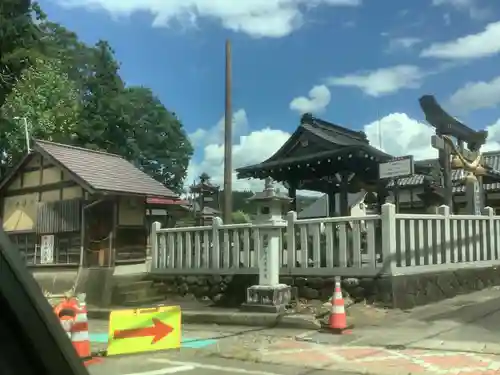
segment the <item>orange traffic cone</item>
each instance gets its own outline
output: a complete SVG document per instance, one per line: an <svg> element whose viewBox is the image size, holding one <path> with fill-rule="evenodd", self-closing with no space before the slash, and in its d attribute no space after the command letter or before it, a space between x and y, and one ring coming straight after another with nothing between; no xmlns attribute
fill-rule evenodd
<svg viewBox="0 0 500 375"><path fill-rule="evenodd" d="M74 324L72 328L72 334L71 339L74 347L80 358L85 360L91 358L90 339L89 334L89 330L86 305L84 301L82 302L76 299L72 299L73 305L76 312L75 320Z"/></svg>
<svg viewBox="0 0 500 375"><path fill-rule="evenodd" d="M331 300L332 308L331 314L329 315L328 330L329 331L336 334L345 334L352 333L348 329L347 322L344 300L342 295L341 284L338 278L335 283L334 295Z"/></svg>

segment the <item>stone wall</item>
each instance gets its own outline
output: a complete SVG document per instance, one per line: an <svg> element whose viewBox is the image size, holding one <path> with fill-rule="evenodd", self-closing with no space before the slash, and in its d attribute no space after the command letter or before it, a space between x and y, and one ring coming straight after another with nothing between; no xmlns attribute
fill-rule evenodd
<svg viewBox="0 0 500 375"><path fill-rule="evenodd" d="M52 294L61 294L73 288L74 285L77 278L78 269L74 267L73 268L51 267L31 267L30 270L34 278L44 293L45 292Z"/></svg>
<svg viewBox="0 0 500 375"><path fill-rule="evenodd" d="M201 299L209 299L220 306L236 307L245 301L247 288L257 283L258 277L253 275L213 276L202 275L204 276L168 276L155 279L156 284L162 284L158 289L168 296L191 295ZM384 288L384 279L364 278L360 279L348 278L342 281L343 292L355 301L366 300L372 302L378 301L389 306L391 302L391 293ZM293 286L299 298L310 300L328 300L333 294L335 279L331 277L320 277L284 276L279 280L284 284Z"/></svg>
<svg viewBox="0 0 500 375"><path fill-rule="evenodd" d="M361 278L343 278L342 285L344 296L349 297L355 302L364 301L386 307L406 309L435 302L500 284L500 270L496 267L462 269L421 274L406 275L389 277ZM178 296L192 295L200 299L209 299L220 306L236 307L245 301L247 287L256 284L258 279L256 275L237 275L231 276L203 275L201 276L167 276L155 278L155 282L159 286L159 290L167 296L173 295ZM310 300L318 300L327 301L333 294L335 279L331 277L282 276L281 282L294 287L299 298Z"/></svg>
<svg viewBox="0 0 500 375"><path fill-rule="evenodd" d="M499 267L487 267L483 268L468 268L438 272L412 275L398 276L392 278L393 305L399 308L406 309L439 301L459 295L481 290L490 287L500 285L500 271Z"/></svg>

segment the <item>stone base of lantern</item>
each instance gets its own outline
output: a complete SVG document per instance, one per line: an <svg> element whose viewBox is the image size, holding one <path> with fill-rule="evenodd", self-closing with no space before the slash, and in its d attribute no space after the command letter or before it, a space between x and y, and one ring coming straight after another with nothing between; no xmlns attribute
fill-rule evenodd
<svg viewBox="0 0 500 375"><path fill-rule="evenodd" d="M279 284L274 286L264 285L256 285L252 286L247 289L247 296L246 303L242 303L241 310L246 311L254 312L277 313L285 312L286 306L290 304L292 296L291 287L285 284Z"/></svg>

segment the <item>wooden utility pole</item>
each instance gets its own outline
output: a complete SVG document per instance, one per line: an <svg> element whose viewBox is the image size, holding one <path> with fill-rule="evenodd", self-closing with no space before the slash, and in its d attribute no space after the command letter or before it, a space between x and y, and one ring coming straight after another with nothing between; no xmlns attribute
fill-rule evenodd
<svg viewBox="0 0 500 375"><path fill-rule="evenodd" d="M224 148L224 204L223 221L226 225L231 223L232 205L232 113L231 90L232 73L231 64L231 45L229 40L226 40L225 51L226 58L225 63L225 113Z"/></svg>

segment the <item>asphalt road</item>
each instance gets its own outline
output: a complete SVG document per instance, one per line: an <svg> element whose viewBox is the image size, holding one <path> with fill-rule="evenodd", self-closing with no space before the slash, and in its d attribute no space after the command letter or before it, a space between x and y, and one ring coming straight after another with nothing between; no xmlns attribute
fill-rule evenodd
<svg viewBox="0 0 500 375"><path fill-rule="evenodd" d="M226 374L261 375L354 375L350 373L313 370L309 368L293 367L285 365L257 362L251 355L263 344L269 343L286 337L290 338L304 332L300 330L270 329L227 326L205 326L190 325L183 327L183 339L198 339L197 343L202 345L186 344L179 350L175 350L126 356L104 357L101 363L90 365L88 369L91 375L153 375L174 374L178 373L184 375L222 375ZM91 330L96 333L103 333L107 331L107 322L91 321ZM242 357L235 359L230 359L235 350ZM100 345L94 345L94 350L98 349Z"/></svg>
<svg viewBox="0 0 500 375"><path fill-rule="evenodd" d="M183 351L175 353L160 353L154 354L129 356L104 359L102 363L89 366L88 369L91 375L165 375L169 374L194 375L222 375L226 374L259 375L356 375L351 373L316 370L309 368L303 368L269 364L224 359L220 358L208 358L204 357L198 358L191 353Z"/></svg>

